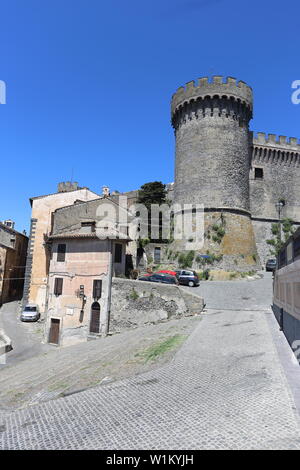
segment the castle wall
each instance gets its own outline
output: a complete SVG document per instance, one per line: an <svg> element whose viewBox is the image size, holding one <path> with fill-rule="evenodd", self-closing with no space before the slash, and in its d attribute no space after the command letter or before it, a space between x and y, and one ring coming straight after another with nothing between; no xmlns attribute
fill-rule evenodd
<svg viewBox="0 0 300 470"><path fill-rule="evenodd" d="M254 234L250 216L250 200L249 177L251 154L251 134L249 130L249 122L252 117L252 90L244 83L229 77L225 82L222 77L216 76L209 83L208 78L200 79L197 86L190 81L185 88L181 87L172 97L172 124L175 130L176 144L176 161L174 198L176 204L204 204L205 245L199 248L202 253L210 249L215 253L221 251L228 266L237 263L237 256L240 261L240 268L243 269L254 264L257 257ZM213 216L219 217L222 212L226 212L226 234L220 245L211 242L207 235ZM188 250L188 245L175 243L179 249Z"/></svg>
<svg viewBox="0 0 300 470"><path fill-rule="evenodd" d="M253 140L252 157L250 175L250 204L252 216L256 218L277 219L278 215L275 204L281 199L285 199L285 205L282 212L282 217L288 217L292 219L296 222L300 222L300 146L297 139L291 139L287 142L285 137L281 135L277 141L275 134L267 136L261 132ZM255 178L255 168L261 168L263 171L263 178Z"/></svg>
<svg viewBox="0 0 300 470"><path fill-rule="evenodd" d="M176 142L175 193L175 202L183 204L187 203L202 204L207 208L232 208L250 211L249 192L249 171L250 163L249 130L248 125L252 115L252 89L242 82L237 83L234 79L229 78L224 83L222 77L213 77L212 83L205 79L200 79L197 87L192 81L187 84L185 89L181 87L172 98L172 124L175 130Z"/></svg>
<svg viewBox="0 0 300 470"><path fill-rule="evenodd" d="M278 212L276 208L276 203L280 200L285 200L285 205L282 210L281 218L291 218L295 223L300 222L300 146L297 139L291 138L287 141L285 136L277 137L271 133L267 136L263 133L258 133L257 137L253 137L252 157L249 177L250 185L250 203L253 225L258 253L263 266L267 259L271 257L270 247L265 241L273 237L271 229L273 223L278 222ZM258 177L255 176L255 169L261 169L263 173Z"/></svg>

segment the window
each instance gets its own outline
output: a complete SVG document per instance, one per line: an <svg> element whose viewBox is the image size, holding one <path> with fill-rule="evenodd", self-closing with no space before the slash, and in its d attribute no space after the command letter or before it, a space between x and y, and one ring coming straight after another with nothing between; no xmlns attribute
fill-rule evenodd
<svg viewBox="0 0 300 470"><path fill-rule="evenodd" d="M65 261L66 245L67 244L58 244L57 255L57 261L59 262L63 262Z"/></svg>
<svg viewBox="0 0 300 470"><path fill-rule="evenodd" d="M55 278L54 289L54 295L56 295L57 296L62 295L63 283L63 278Z"/></svg>
<svg viewBox="0 0 300 470"><path fill-rule="evenodd" d="M98 300L100 297L101 299L102 291L102 280L94 280L93 283L93 299Z"/></svg>
<svg viewBox="0 0 300 470"><path fill-rule="evenodd" d="M115 248L114 261L116 263L121 263L122 261L122 245L120 244L115 244Z"/></svg>
<svg viewBox="0 0 300 470"><path fill-rule="evenodd" d="M155 247L154 250L154 262L156 263L160 263L161 259L161 248L159 247Z"/></svg>
<svg viewBox="0 0 300 470"><path fill-rule="evenodd" d="M263 168L254 168L254 175L255 179L263 179L264 175L263 170Z"/></svg>

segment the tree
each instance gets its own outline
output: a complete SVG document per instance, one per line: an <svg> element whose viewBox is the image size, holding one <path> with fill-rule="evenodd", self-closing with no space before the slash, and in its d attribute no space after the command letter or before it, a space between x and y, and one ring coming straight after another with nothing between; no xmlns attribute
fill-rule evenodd
<svg viewBox="0 0 300 470"><path fill-rule="evenodd" d="M168 204L167 195L166 185L158 181L151 182L143 184L141 187L138 194L138 203L143 204L147 208L148 212L148 238L151 239L151 204L155 204L159 205L164 204ZM161 241L162 222L161 213L159 216L159 230L160 236L159 240Z"/></svg>
<svg viewBox="0 0 300 470"><path fill-rule="evenodd" d="M282 228L282 229L284 236L284 240L282 240L280 234L281 228L280 223L276 223L272 224L271 231L272 229L273 238L265 241L271 246L270 252L273 256L277 256L283 245L294 232L293 223L292 219L286 218L281 220Z"/></svg>
<svg viewBox="0 0 300 470"><path fill-rule="evenodd" d="M161 182L155 181L156 182L151 182L143 184L141 187L138 194L138 203L144 204L149 211L151 204L159 204L167 203L167 194L166 185Z"/></svg>

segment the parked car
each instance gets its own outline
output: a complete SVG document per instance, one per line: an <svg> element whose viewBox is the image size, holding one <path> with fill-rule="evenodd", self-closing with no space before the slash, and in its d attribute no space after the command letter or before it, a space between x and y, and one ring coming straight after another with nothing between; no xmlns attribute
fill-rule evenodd
<svg viewBox="0 0 300 470"><path fill-rule="evenodd" d="M177 270L176 272L176 276L179 282L179 284L186 285L191 286L189 287L199 286L200 284L199 278L196 272L192 270Z"/></svg>
<svg viewBox="0 0 300 470"><path fill-rule="evenodd" d="M166 270L159 270L161 271L157 271L157 273L161 273L168 274L174 276L176 276L176 271Z"/></svg>
<svg viewBox="0 0 300 470"><path fill-rule="evenodd" d="M156 282L168 284L173 284L177 285L178 283L177 277L166 274L160 273L154 273L154 274L142 276L137 279L139 280L152 282Z"/></svg>
<svg viewBox="0 0 300 470"><path fill-rule="evenodd" d="M29 321L38 321L40 317L40 313L37 305L33 304L29 304L27 305L26 305L20 316L20 320L24 322Z"/></svg>
<svg viewBox="0 0 300 470"><path fill-rule="evenodd" d="M266 265L266 271L274 271L276 269L277 263L276 259L268 259Z"/></svg>

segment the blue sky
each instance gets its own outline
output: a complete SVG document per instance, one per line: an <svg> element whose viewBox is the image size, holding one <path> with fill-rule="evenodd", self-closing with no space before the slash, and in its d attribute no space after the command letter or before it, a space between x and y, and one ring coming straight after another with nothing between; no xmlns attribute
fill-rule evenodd
<svg viewBox="0 0 300 470"><path fill-rule="evenodd" d="M5 80L7 87L7 103L0 106L0 146L2 178L0 204L0 219L13 218L19 231L29 227L30 212L29 197L55 192L58 182L72 179L99 193L105 183L113 190L125 191L138 188L145 182L156 180L169 182L174 180L174 135L170 123L170 98L179 86L198 77L216 75L232 76L245 81L254 88L255 104L251 130L300 137L300 106L291 103L291 83L300 78L299 40L300 22L300 3L295 0L280 1L202 0L116 0L112 1L92 0L4 0L1 4L0 54L0 80Z"/></svg>

